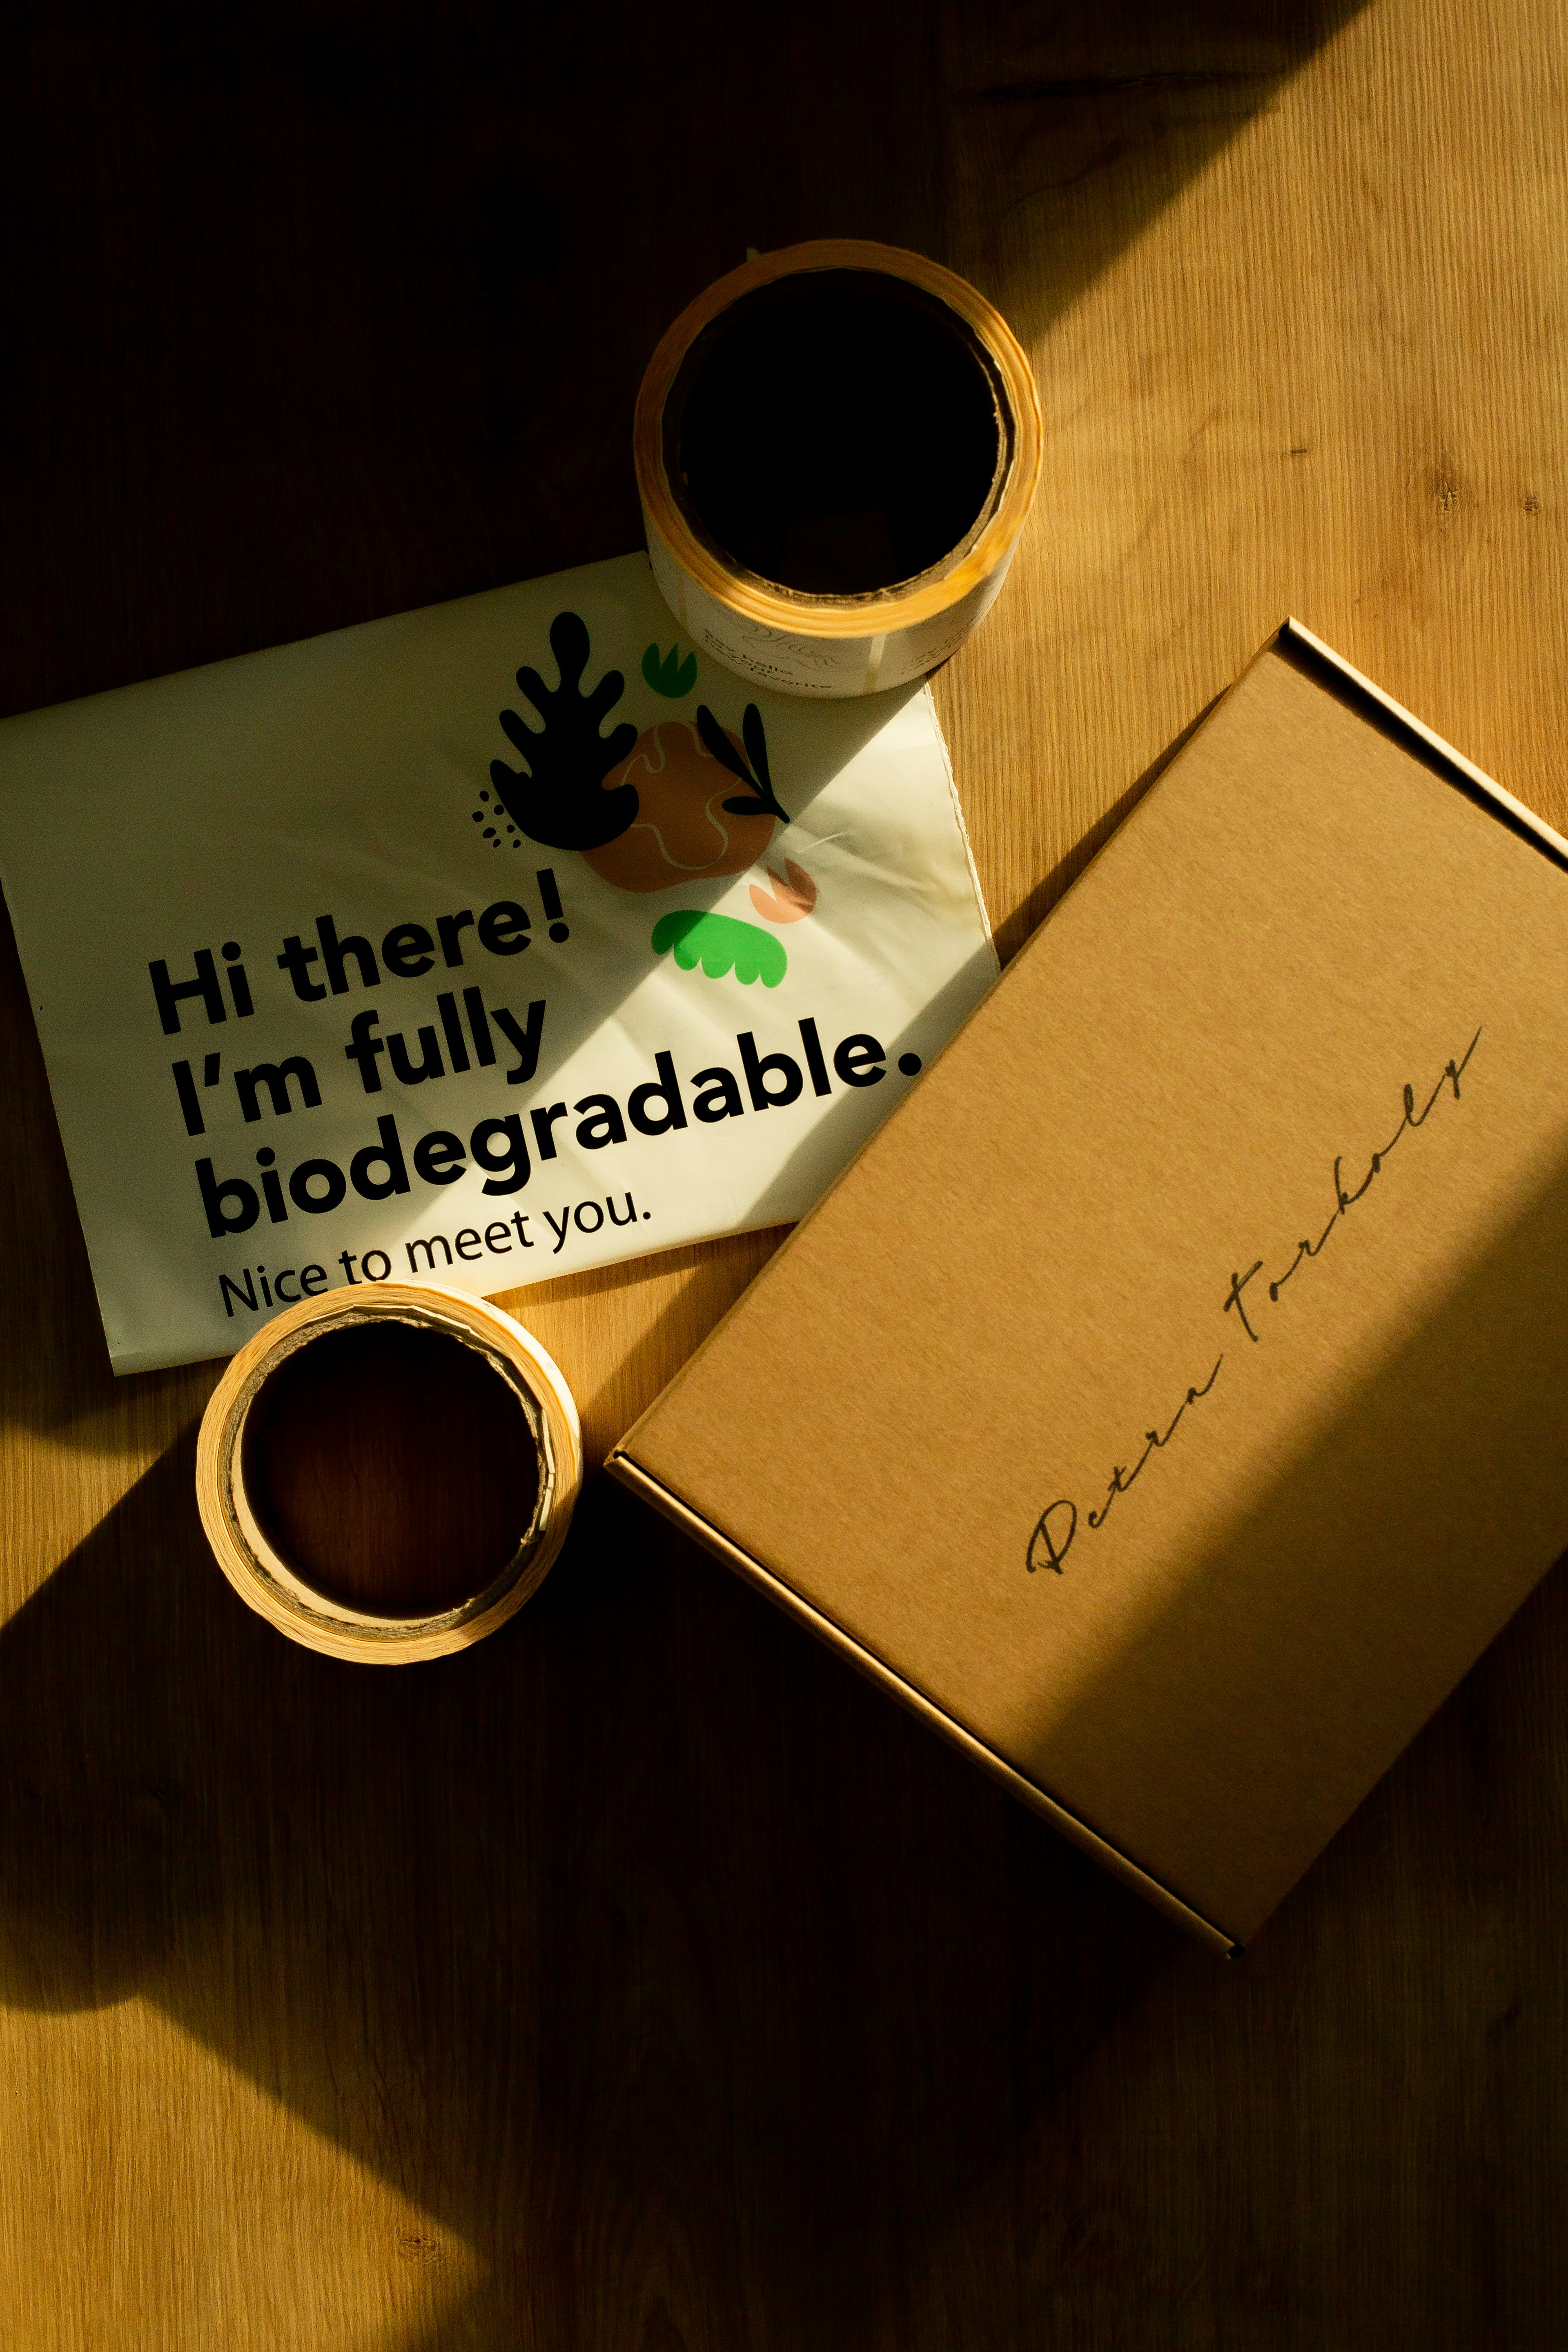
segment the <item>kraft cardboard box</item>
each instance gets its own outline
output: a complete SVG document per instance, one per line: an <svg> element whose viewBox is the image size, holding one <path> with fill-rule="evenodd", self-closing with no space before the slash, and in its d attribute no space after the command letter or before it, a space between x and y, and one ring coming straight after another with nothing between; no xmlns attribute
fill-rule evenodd
<svg viewBox="0 0 1568 2352"><path fill-rule="evenodd" d="M616 1453L611 1467L1169 1913L1221 1950L1247 1939L1568 1542L1568 845L1295 625L1287 625L1219 704L902 1104Z"/></svg>

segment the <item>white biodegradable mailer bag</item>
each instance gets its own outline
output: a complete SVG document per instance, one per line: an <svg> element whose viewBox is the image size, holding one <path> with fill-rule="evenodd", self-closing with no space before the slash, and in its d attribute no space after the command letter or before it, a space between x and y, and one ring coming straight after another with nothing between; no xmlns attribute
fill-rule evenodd
<svg viewBox="0 0 1568 2352"><path fill-rule="evenodd" d="M804 1213L994 978L996 966L939 729L924 688L816 705L753 689L679 638L641 554L478 595L8 720L0 726L0 860L116 1370L130 1371L229 1354L284 1304L338 1286L431 1276L483 1294Z"/></svg>

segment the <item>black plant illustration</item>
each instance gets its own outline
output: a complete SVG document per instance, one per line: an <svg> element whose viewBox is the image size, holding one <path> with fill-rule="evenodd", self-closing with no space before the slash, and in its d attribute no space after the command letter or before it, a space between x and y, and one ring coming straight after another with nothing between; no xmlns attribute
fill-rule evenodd
<svg viewBox="0 0 1568 2352"><path fill-rule="evenodd" d="M748 793L727 798L721 805L727 813L741 815L769 814L786 825L791 821L774 794L770 777L764 730L758 705L748 704L742 719L742 737L751 767L739 756L707 705L700 706L696 715L698 732L706 751L749 787Z"/></svg>
<svg viewBox="0 0 1568 2352"><path fill-rule="evenodd" d="M560 669L560 688L549 689L537 671L527 665L517 671L517 684L543 723L536 729L510 709L500 713L500 724L527 764L521 773L498 760L491 761L490 776L508 815L535 842L555 849L584 851L597 848L618 837L635 821L638 807L637 789L629 782L605 792L604 777L633 750L638 730L624 721L606 738L600 733L601 723L621 697L625 681L619 670L607 671L589 694L580 685L590 654L589 630L578 614L563 610L552 623L548 639Z"/></svg>

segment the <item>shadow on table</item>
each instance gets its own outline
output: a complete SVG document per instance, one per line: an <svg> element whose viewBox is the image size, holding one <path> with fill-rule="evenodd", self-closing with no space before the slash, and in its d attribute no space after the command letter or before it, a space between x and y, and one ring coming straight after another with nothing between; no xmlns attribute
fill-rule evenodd
<svg viewBox="0 0 1568 2352"><path fill-rule="evenodd" d="M948 51L955 92L990 117L984 141L989 169L971 231L993 274L987 284L1026 343L1037 338L1249 121L1274 106L1285 82L1365 5L1365 0L1206 0L1178 9L1150 8L1140 0L1104 0L1104 5L983 12L961 31L949 16Z"/></svg>
<svg viewBox="0 0 1568 2352"><path fill-rule="evenodd" d="M860 2347L909 2287L905 2263L1021 2146L1048 2133L1075 2078L1178 1958L1173 1931L630 1500L598 1486L540 1599L474 1654L422 1669L357 1671L291 1649L228 1593L199 1537L187 1430L0 1633L0 1982L14 2003L68 2010L141 1993L468 2241L492 2271L453 2339L573 2344L589 2303L651 2352L683 2341L668 2300L647 2310L646 2235L657 2232L712 2342L744 2340L760 2296L778 2344ZM846 12L814 4L749 33L715 0L671 26L659 10L183 12L37 31L33 131L46 184L53 139L74 194L31 226L13 287L20 348L47 354L69 325L71 366L12 385L8 440L29 465L10 520L13 577L71 580L71 597L24 596L0 652L0 709L35 705L622 550L639 537L626 431L638 373L668 319L747 247L849 233L921 247L984 278L1036 334L1349 16L1355 1L1206 0L1175 16L1125 0L1065 8ZM18 1185L5 1274L13 1416L59 1436L90 1397L96 1445L119 1423L163 1431L198 1407L210 1370L112 1384L20 984L11 1151Z"/></svg>
<svg viewBox="0 0 1568 2352"><path fill-rule="evenodd" d="M973 275L1032 340L1349 19L1362 0L1198 0L1174 10L1135 0L991 0L848 10L809 0L779 16L697 0L680 16L607 0L568 11L325 5L194 13L179 0L154 0L131 19L37 11L24 82L30 111L24 200L0 221L18 364L0 388L0 450L16 453L5 500L13 600L0 640L0 711L23 709L625 551L642 541L628 436L637 380L664 327L704 285L757 247L847 235L915 247Z"/></svg>
<svg viewBox="0 0 1568 2352"><path fill-rule="evenodd" d="M542 1595L505 1632L467 1656L418 1669L353 1669L298 1651L246 1612L214 1568L195 1522L189 1436L169 1452L0 1633L0 1986L12 2004L67 2010L142 1993L363 2162L385 2172L392 2143L407 2153L395 2185L468 2242L492 2273L476 2307L504 2343L531 2317L542 2342L572 2341L564 2316L585 2294L632 2314L646 2285L633 2242L651 2229L727 2330L760 2286L782 2342L854 2344L891 2210L900 2241L922 2245L1000 2161L1177 1947L1172 1930L629 1499L599 1485Z"/></svg>

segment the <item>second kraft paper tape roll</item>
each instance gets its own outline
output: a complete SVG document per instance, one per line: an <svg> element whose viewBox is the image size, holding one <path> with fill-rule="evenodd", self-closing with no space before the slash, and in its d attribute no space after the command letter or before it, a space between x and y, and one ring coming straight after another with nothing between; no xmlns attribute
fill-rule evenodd
<svg viewBox="0 0 1568 2352"><path fill-rule="evenodd" d="M651 562L666 601L695 644L746 679L799 697L853 697L905 684L927 673L962 644L997 595L1037 487L1043 438L1037 394L1026 356L998 311L964 279L916 254L866 241L824 240L758 256L708 288L668 329L648 365L636 407L634 453Z"/></svg>
<svg viewBox="0 0 1568 2352"><path fill-rule="evenodd" d="M412 1663L460 1650L496 1630L537 1590L563 1543L584 1474L578 1413L561 1370L531 1334L494 1305L441 1286L386 1283L307 1298L264 1327L232 1360L211 1399L199 1433L195 1484L203 1526L224 1573L247 1604L296 1643L337 1657L377 1664Z"/></svg>

